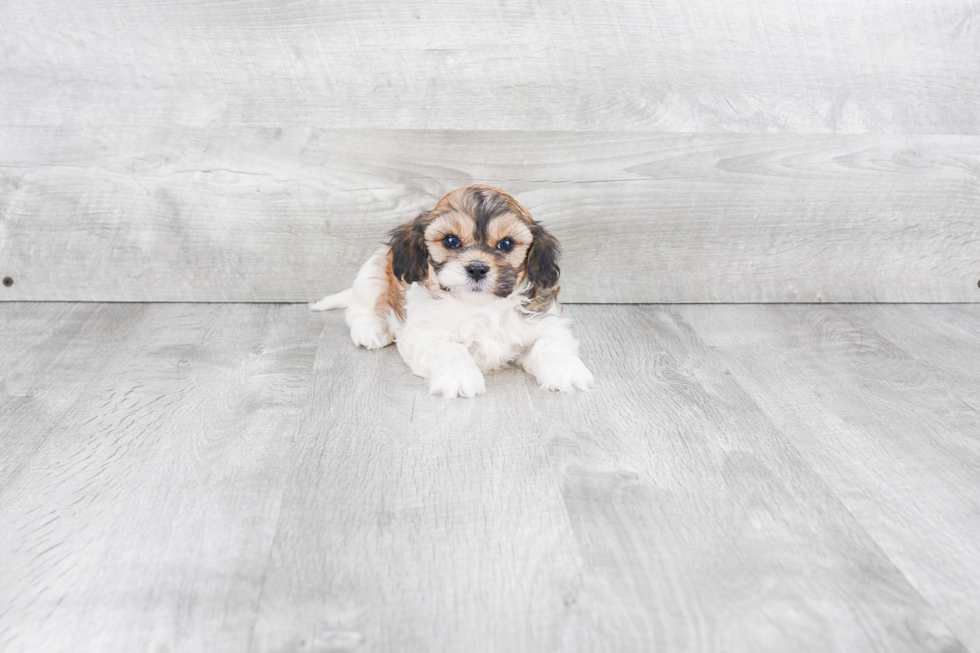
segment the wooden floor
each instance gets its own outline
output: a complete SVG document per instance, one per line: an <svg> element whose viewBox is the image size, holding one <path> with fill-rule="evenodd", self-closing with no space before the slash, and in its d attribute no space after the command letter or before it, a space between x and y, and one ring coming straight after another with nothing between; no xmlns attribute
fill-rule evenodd
<svg viewBox="0 0 980 653"><path fill-rule="evenodd" d="M312 314L300 305L9 303L0 309L0 652L152 651L390 652L715 651L733 652L980 651L980 305L842 305L572 306L585 360L598 378L595 391L570 397L544 392L516 368L489 375L486 397L451 401L429 397L392 348L372 353L352 347L340 313Z"/></svg>

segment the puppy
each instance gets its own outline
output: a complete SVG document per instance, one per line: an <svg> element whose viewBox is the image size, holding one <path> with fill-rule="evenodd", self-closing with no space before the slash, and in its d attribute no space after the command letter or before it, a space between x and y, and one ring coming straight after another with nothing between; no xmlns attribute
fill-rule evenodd
<svg viewBox="0 0 980 653"><path fill-rule="evenodd" d="M579 357L570 319L564 316L558 298L560 244L510 195L493 187L476 185L450 192L431 209L391 232L388 246L376 251L358 271L352 287L310 305L314 311L346 307L346 320L353 343L372 350L395 342L403 359L415 374L429 379L429 393L449 397L472 397L486 392L483 373L515 362L532 375L544 389L567 392L591 388L594 377Z"/></svg>

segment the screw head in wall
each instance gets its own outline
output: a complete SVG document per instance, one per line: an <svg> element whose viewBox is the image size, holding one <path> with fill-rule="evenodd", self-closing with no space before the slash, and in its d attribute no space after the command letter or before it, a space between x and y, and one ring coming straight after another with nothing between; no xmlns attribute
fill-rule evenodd
<svg viewBox="0 0 980 653"><path fill-rule="evenodd" d="M3 280L3 285L6 287L11 287L14 283L14 281L12 277L4 277Z"/></svg>

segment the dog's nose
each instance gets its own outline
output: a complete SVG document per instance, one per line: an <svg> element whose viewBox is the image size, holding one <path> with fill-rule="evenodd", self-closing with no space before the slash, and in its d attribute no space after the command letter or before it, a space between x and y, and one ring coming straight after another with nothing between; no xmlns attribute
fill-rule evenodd
<svg viewBox="0 0 980 653"><path fill-rule="evenodd" d="M475 261L467 265L465 269L468 274L473 280L478 281L482 280L486 276L489 271L489 267L484 263L479 261Z"/></svg>

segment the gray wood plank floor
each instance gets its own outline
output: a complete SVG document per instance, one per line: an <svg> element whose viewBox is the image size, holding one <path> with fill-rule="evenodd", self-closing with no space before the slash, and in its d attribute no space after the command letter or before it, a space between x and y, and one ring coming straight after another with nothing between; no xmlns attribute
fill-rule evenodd
<svg viewBox="0 0 980 653"><path fill-rule="evenodd" d="M0 651L11 651L746 651L980 651L980 305L853 305L569 306L598 387L585 395L546 394L516 368L490 374L485 398L451 401L429 397L392 348L373 353L353 348L339 313L313 314L298 305L0 303Z"/></svg>

